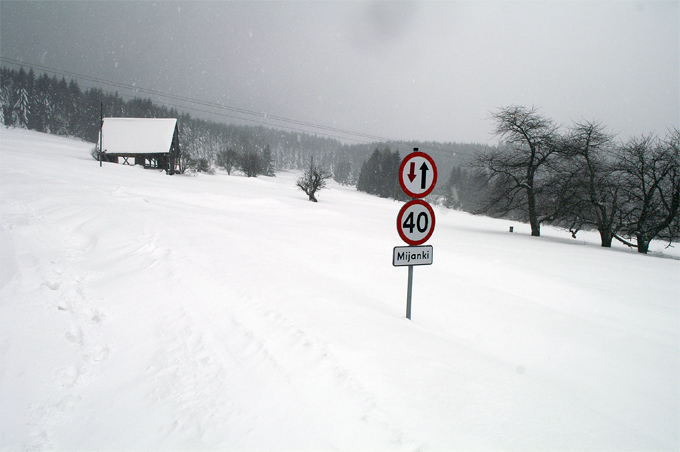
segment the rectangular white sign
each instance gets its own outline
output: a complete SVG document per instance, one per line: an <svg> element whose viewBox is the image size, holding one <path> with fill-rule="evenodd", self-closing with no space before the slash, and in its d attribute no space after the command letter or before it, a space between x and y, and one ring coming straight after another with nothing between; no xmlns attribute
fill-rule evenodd
<svg viewBox="0 0 680 452"><path fill-rule="evenodd" d="M432 265L433 255L433 247L430 245L423 245L421 246L408 246L394 247L393 252L393 266L407 266L428 265Z"/></svg>

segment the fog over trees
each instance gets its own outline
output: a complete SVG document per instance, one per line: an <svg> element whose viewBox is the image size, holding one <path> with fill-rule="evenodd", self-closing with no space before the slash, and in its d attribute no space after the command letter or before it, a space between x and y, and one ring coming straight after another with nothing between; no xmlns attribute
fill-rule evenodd
<svg viewBox="0 0 680 452"><path fill-rule="evenodd" d="M540 236L541 223L564 227L575 237L581 229L599 230L602 247L610 247L614 238L646 254L652 239L677 240L680 236L680 176L679 165L680 131L671 127L663 137L651 133L621 142L599 121L579 121L566 126L559 125L537 108L511 105L499 108L490 115L500 141L497 146L477 144L422 142L392 142L347 144L330 137L258 126L224 124L193 117L172 107L154 104L150 99L124 99L116 93L109 93L97 88L81 89L77 81L3 67L0 73L0 122L6 125L79 138L97 143L101 108L105 117L173 117L178 119L182 169L210 173L220 168L230 175L236 170L249 177L274 176L277 170L299 170L324 175L311 197L331 177L342 185L355 185L359 190L382 197L404 200L397 176L400 160L416 146L431 155L437 164L441 182L428 200L447 207L530 223L532 236ZM301 188L307 193L308 182L303 179Z"/></svg>
<svg viewBox="0 0 680 452"><path fill-rule="evenodd" d="M329 136L257 126L249 126L219 123L194 117L175 108L156 104L149 99L134 98L127 100L116 93L110 93L98 88L81 89L77 81L44 74L37 76L33 70L3 68L0 72L0 121L7 125L27 128L43 132L73 136L94 143L98 140L100 110L102 105L105 117L172 117L178 119L180 144L186 168L200 169L206 165L199 160L206 159L211 167L224 168L229 174L234 169L243 170L241 156L256 154L264 163L258 174L274 175L275 170L306 170L313 156L317 165L330 171L339 183L356 185L362 166L376 148L389 148L403 156L414 147L421 147L431 154L446 173L454 166L463 164L467 156L489 146L477 144L401 142L347 144Z"/></svg>

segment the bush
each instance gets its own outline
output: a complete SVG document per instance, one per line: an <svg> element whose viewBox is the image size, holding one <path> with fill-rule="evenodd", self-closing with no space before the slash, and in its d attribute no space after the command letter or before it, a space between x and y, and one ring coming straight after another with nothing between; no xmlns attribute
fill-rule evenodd
<svg viewBox="0 0 680 452"><path fill-rule="evenodd" d="M209 162L207 158L203 157L198 159L192 159L189 164L189 167L195 171L210 174L214 174L214 171Z"/></svg>

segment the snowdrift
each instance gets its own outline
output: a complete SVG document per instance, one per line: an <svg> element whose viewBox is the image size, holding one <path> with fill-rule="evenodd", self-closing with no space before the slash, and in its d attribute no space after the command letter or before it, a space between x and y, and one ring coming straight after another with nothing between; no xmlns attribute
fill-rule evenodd
<svg viewBox="0 0 680 452"><path fill-rule="evenodd" d="M375 198L332 183L313 204L294 185L297 174L281 172L274 178L218 175L171 176L137 167L98 163L89 156L91 144L21 129L0 129L0 450L520 450L677 450L680 445L680 262L677 250L656 242L647 257L622 247L600 249L597 234L583 233L575 241L562 231L543 227L543 238L530 238L528 226L493 220L436 208L437 224L432 240L434 265L414 268L413 321L405 319L406 269L391 267L392 247L401 245L394 222L401 203Z"/></svg>

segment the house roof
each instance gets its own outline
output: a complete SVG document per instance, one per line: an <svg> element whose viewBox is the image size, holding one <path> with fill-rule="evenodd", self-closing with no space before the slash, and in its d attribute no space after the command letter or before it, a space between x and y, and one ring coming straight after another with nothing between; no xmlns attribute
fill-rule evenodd
<svg viewBox="0 0 680 452"><path fill-rule="evenodd" d="M102 149L106 152L112 154L135 154L169 153L171 147L177 121L175 118L104 118L102 128Z"/></svg>

